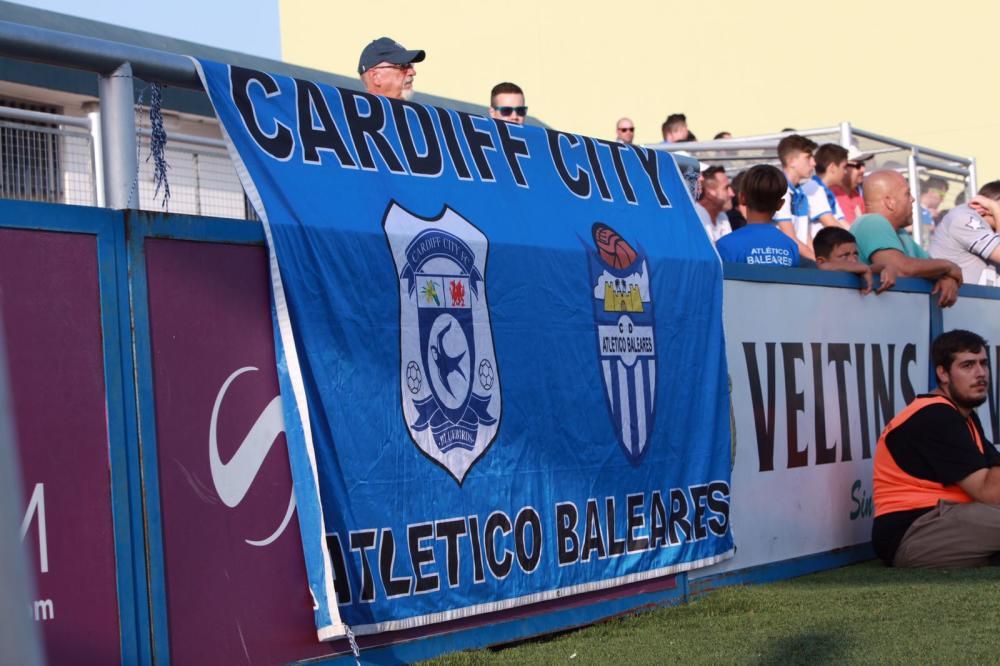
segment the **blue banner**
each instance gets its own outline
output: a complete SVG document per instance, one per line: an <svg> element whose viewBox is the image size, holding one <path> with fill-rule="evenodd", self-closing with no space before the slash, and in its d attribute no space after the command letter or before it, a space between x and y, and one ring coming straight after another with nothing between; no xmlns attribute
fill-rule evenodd
<svg viewBox="0 0 1000 666"><path fill-rule="evenodd" d="M722 267L694 212L690 195L670 154L544 128L524 126L210 62L198 64L249 195L264 221L271 251L279 361L299 519L321 639L344 633L344 623L360 634L403 629L609 588L711 564L731 555L729 402L722 322Z"/></svg>

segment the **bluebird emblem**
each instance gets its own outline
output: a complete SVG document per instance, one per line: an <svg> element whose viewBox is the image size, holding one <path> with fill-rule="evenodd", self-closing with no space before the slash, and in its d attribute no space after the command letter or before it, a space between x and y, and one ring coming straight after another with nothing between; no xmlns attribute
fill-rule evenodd
<svg viewBox="0 0 1000 666"><path fill-rule="evenodd" d="M418 217L393 202L382 223L393 255L400 294L400 383L403 415L410 435L417 447L461 484L470 468L487 451L497 435L501 408L501 393L484 280L488 243L485 234L448 207L438 218L430 220Z"/></svg>

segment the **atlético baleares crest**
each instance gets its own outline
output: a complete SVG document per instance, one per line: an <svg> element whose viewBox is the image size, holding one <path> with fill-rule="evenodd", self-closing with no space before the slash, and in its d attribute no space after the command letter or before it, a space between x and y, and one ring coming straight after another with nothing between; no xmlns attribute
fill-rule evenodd
<svg viewBox="0 0 1000 666"><path fill-rule="evenodd" d="M645 254L636 250L611 228L603 223L595 223L591 229L595 248L588 251L592 291L592 298L602 378L613 424L619 442L630 461L637 462L646 450L653 424L657 365L654 330L653 304L649 268Z"/></svg>
<svg viewBox="0 0 1000 666"><path fill-rule="evenodd" d="M449 207L435 220L421 219L394 203L388 208L383 225L394 259L400 294L400 381L403 413L410 436L423 453L446 469L460 485L470 468L492 443L498 431L501 408L501 393L484 280L489 241L482 232Z"/></svg>

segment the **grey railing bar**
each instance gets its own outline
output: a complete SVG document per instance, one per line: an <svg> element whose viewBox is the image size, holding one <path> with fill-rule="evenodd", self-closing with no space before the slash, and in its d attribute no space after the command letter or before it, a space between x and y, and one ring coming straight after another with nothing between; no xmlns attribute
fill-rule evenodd
<svg viewBox="0 0 1000 666"><path fill-rule="evenodd" d="M951 165L925 158L922 152L917 157L917 166L953 174L964 177L969 176L969 171L967 167Z"/></svg>
<svg viewBox="0 0 1000 666"><path fill-rule="evenodd" d="M778 142L777 140L755 139L743 141L731 139L699 142L659 143L645 144L643 147L670 152L720 151L727 151L761 149L774 149Z"/></svg>
<svg viewBox="0 0 1000 666"><path fill-rule="evenodd" d="M90 119L86 117L70 116L16 108L10 107L0 106L0 118L7 118L19 120L80 127L89 131L91 127Z"/></svg>
<svg viewBox="0 0 1000 666"><path fill-rule="evenodd" d="M852 128L855 135L873 140L898 146L904 149L908 149L915 148L921 153L944 160L956 162L966 166L970 164L971 160L967 158L931 149L928 148L864 130Z"/></svg>
<svg viewBox="0 0 1000 666"><path fill-rule="evenodd" d="M123 63L130 63L133 75L141 79L201 91L203 87L193 62L189 58L177 54L69 33L4 21L0 21L0 56L95 72L101 74L109 74L114 71Z"/></svg>
<svg viewBox="0 0 1000 666"><path fill-rule="evenodd" d="M183 143L196 146L216 148L226 150L227 146L224 140L180 133L167 132L167 146L169 147L171 143ZM149 128L143 128L138 131L143 137L150 137L152 133Z"/></svg>

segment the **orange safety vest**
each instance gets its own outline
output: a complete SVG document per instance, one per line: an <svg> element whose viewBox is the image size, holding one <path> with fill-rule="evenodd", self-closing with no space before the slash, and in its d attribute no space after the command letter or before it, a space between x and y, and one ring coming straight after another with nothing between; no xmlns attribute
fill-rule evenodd
<svg viewBox="0 0 1000 666"><path fill-rule="evenodd" d="M887 436L923 407L938 403L954 406L946 397L918 397L891 420L882 433L878 441L874 458L874 489L875 517L891 513L935 506L940 499L958 503L968 503L974 500L957 485L944 485L937 482L916 478L904 472L896 463L886 445ZM970 416L966 422L979 451L984 453L984 444Z"/></svg>

